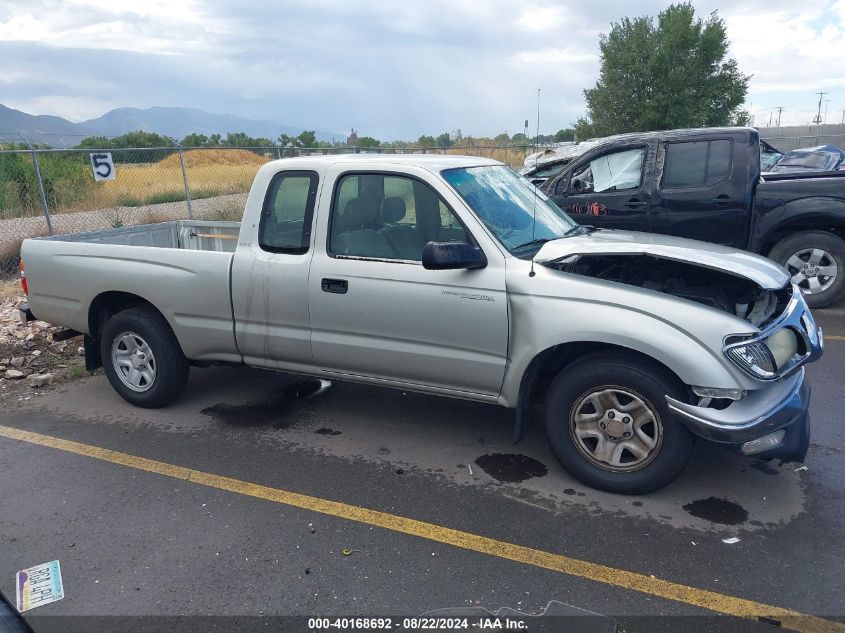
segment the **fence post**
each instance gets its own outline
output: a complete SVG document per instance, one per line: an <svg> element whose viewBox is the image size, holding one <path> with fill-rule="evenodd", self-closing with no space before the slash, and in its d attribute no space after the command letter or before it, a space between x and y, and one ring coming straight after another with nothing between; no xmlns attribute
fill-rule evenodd
<svg viewBox="0 0 845 633"><path fill-rule="evenodd" d="M53 229L42 178L40 166L35 148L28 142L27 143L31 151L36 177L38 183L40 198L46 221L49 235L53 235Z"/></svg>
<svg viewBox="0 0 845 633"><path fill-rule="evenodd" d="M184 155L184 150L180 144L178 147L184 187L186 198L188 214L188 219L193 220L192 211L192 203L186 167Z"/></svg>

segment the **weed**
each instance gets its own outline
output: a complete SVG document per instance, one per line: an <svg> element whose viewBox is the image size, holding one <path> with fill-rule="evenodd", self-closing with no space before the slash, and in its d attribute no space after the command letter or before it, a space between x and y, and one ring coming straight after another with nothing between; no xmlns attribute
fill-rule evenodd
<svg viewBox="0 0 845 633"><path fill-rule="evenodd" d="M141 206L145 203L141 199L127 194L120 194L117 198L117 206L130 207L136 207Z"/></svg>

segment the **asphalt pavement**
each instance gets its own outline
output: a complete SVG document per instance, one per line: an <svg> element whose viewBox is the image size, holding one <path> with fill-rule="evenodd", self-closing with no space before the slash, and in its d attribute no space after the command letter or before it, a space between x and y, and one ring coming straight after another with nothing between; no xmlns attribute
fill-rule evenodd
<svg viewBox="0 0 845 633"><path fill-rule="evenodd" d="M137 630L173 628L151 617L193 616L203 630L218 622L260 628L252 616L412 616L440 609L509 609L538 614L553 600L615 618L621 631L728 630L775 630L774 620L797 630L845 630L845 507L845 444L841 379L845 365L845 310L816 312L827 338L825 358L808 369L813 395L813 437L805 466L744 458L700 443L688 469L669 488L638 498L596 492L573 479L555 462L538 425L521 444L511 444L513 412L493 406L347 383L330 383L245 368L194 369L185 395L173 406L155 411L132 408L112 391L103 375L96 375L37 394L0 412L0 591L13 603L16 570L59 559L66 597L25 614L35 632L63 630L75 621L88 630L131 629L111 617L136 615ZM776 617L757 621L730 617L761 605L824 618L827 622ZM229 620L202 619L198 616L228 616Z"/></svg>

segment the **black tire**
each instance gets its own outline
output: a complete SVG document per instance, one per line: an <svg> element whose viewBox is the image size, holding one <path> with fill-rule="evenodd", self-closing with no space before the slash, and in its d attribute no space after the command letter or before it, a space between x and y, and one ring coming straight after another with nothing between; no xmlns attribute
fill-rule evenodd
<svg viewBox="0 0 845 633"><path fill-rule="evenodd" d="M786 268L791 276L799 269L788 265L790 258L809 249L818 249L825 252L835 263L838 269L834 280L827 288L812 294L806 293L809 281L800 283L807 304L813 308L821 308L829 306L841 299L845 290L845 240L831 233L820 231L803 231L785 237L773 247L768 256L772 260Z"/></svg>
<svg viewBox="0 0 845 633"><path fill-rule="evenodd" d="M685 402L686 390L676 377L657 364L629 354L600 352L583 357L562 369L550 386L546 400L546 427L551 447L556 457L567 471L582 482L594 488L621 494L644 494L661 488L673 481L685 468L693 452L696 439L683 425L674 419L666 403L666 394ZM584 448L578 446L574 430L575 408L591 390L603 390L615 388L629 392L638 397L653 412L655 434L659 430L661 439L647 455L648 460L626 472L615 472L607 466L601 467L584 454Z"/></svg>
<svg viewBox="0 0 845 633"><path fill-rule="evenodd" d="M118 394L131 404L145 408L159 408L170 404L183 390L187 382L189 371L189 364L182 351L180 346L167 321L154 309L147 307L136 307L119 312L108 319L102 329L100 347L102 363L107 377L112 386ZM134 333L147 344L152 353L155 365L154 378L150 383L141 386L144 390L139 392L127 386L118 374L118 370L112 358L112 347L116 339L127 333Z"/></svg>

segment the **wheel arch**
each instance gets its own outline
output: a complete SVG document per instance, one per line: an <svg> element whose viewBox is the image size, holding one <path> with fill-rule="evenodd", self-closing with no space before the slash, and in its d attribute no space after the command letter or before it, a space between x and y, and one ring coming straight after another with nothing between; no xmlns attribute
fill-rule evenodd
<svg viewBox="0 0 845 633"><path fill-rule="evenodd" d="M105 322L112 316L123 310L138 307L145 307L151 309L161 316L173 332L173 328L163 313L151 302L145 298L133 293L121 291L106 291L96 296L92 301L89 307L87 320L88 330L84 338L86 370L93 371L102 366L100 351L100 333Z"/></svg>
<svg viewBox="0 0 845 633"><path fill-rule="evenodd" d="M578 341L551 346L537 353L530 361L520 380L513 437L514 444L523 438L529 425L532 405L538 401L556 375L577 360L591 354L604 352L615 353L657 365L687 389L686 384L677 373L664 363L645 353L632 348L616 344L597 341Z"/></svg>
<svg viewBox="0 0 845 633"><path fill-rule="evenodd" d="M762 237L760 245L760 252L767 256L771 254L772 250L779 242L793 234L808 231L819 231L831 234L845 240L845 214L813 213L791 218L776 226Z"/></svg>

